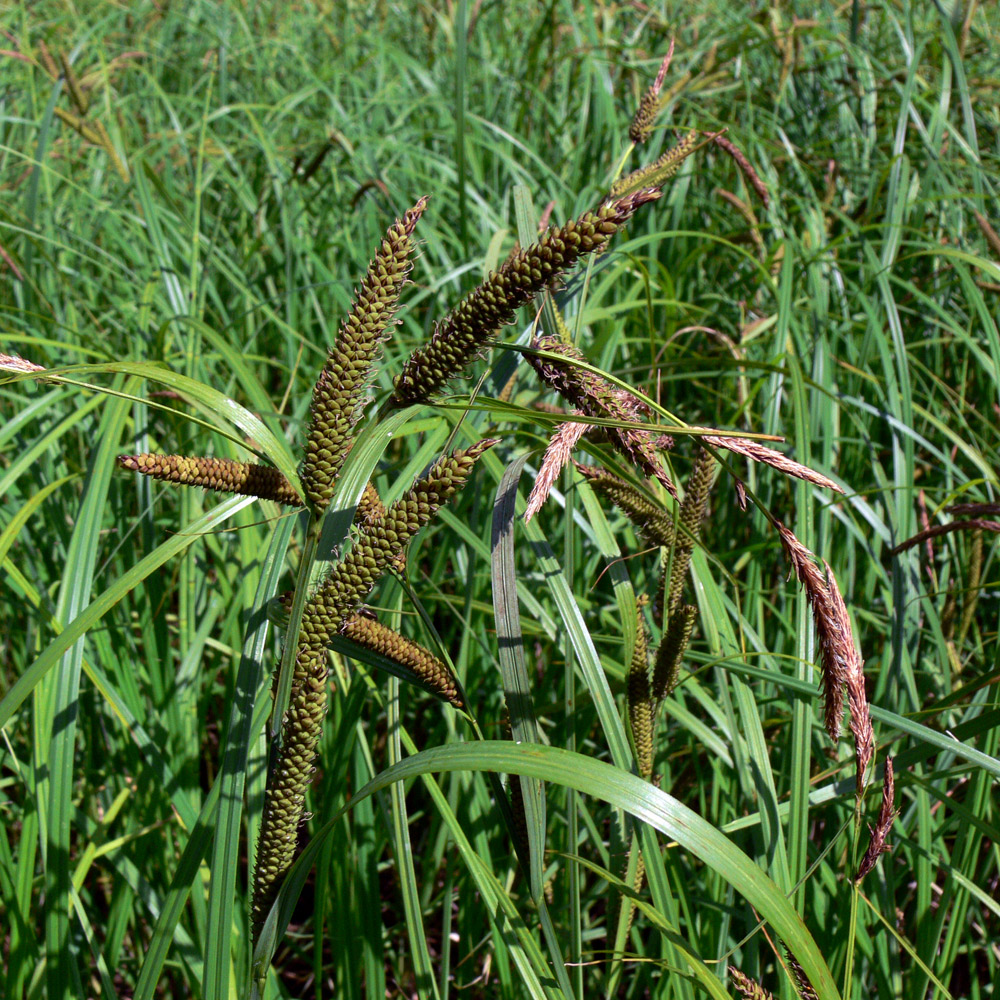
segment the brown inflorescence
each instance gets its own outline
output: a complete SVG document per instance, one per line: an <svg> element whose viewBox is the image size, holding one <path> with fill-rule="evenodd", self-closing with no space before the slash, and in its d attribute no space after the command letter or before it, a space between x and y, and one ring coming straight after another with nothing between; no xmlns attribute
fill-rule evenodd
<svg viewBox="0 0 1000 1000"><path fill-rule="evenodd" d="M653 761L653 710L649 677L647 637L641 609L637 609L637 626L636 639L626 679L627 702L629 717L636 749L639 772L642 777L649 779L652 773Z"/></svg>
<svg viewBox="0 0 1000 1000"><path fill-rule="evenodd" d="M413 247L412 233L426 206L427 199L423 198L389 229L356 295L349 313L342 323L313 391L310 426L301 476L309 502L321 509L332 497L336 478L350 449L352 431L359 417L363 399L381 343L385 340L396 311L399 295L410 269L410 257Z"/></svg>
<svg viewBox="0 0 1000 1000"><path fill-rule="evenodd" d="M626 197L606 202L600 208L562 226L550 229L541 239L516 253L467 296L435 327L429 343L411 354L395 381L394 403L404 405L425 402L442 389L450 379L463 374L478 354L491 343L498 330L514 320L517 309L526 304L584 256L603 251L616 231L643 204L660 197L660 190L646 188Z"/></svg>
<svg viewBox="0 0 1000 1000"><path fill-rule="evenodd" d="M808 467L796 462L779 452L751 439L725 436L703 435L703 442L714 447L730 451L759 462L765 463L790 476L802 479L815 485L833 490L839 493L844 493L843 489L833 481Z"/></svg>
<svg viewBox="0 0 1000 1000"><path fill-rule="evenodd" d="M272 500L289 506L303 506L302 500L283 474L279 470L257 464L222 458L191 457L179 455L139 454L118 456L118 463L120 467L163 481Z"/></svg>
<svg viewBox="0 0 1000 1000"><path fill-rule="evenodd" d="M700 534L702 523L708 511L708 496L712 483L715 464L715 458L707 451L702 449L698 452L686 485L685 494L679 511L679 529L676 534L667 599L667 614L671 616L679 605L694 546Z"/></svg>
<svg viewBox="0 0 1000 1000"><path fill-rule="evenodd" d="M735 967L731 965L728 970L737 990L745 1000L773 1000L773 994L764 988L754 980Z"/></svg>
<svg viewBox="0 0 1000 1000"><path fill-rule="evenodd" d="M892 850L887 843L887 839L898 811L894 807L895 800L894 785L894 774L892 758L887 757L885 764L880 812L874 827L869 826L870 842L860 864L855 882L860 883L874 868L880 856Z"/></svg>
<svg viewBox="0 0 1000 1000"><path fill-rule="evenodd" d="M643 94L629 127L628 134L631 141L637 145L646 141L651 133L652 127L661 109L660 92L673 55L674 44L672 40L669 49L661 64L654 82Z"/></svg>
<svg viewBox="0 0 1000 1000"><path fill-rule="evenodd" d="M628 393L610 383L600 375L579 366L580 362L587 363L587 358L575 346L563 342L555 336L545 335L537 341L535 347L557 357L545 357L532 354L525 357L540 379L587 416L636 424L640 417L640 408L637 401ZM662 466L652 432L638 428L606 426L604 430L615 448L646 475L656 478L675 497L676 489Z"/></svg>
<svg viewBox="0 0 1000 1000"><path fill-rule="evenodd" d="M590 428L587 424L577 421L571 421L559 425L553 434L542 460L537 477L528 498L524 518L526 523L538 512L550 493L552 487L580 439Z"/></svg>

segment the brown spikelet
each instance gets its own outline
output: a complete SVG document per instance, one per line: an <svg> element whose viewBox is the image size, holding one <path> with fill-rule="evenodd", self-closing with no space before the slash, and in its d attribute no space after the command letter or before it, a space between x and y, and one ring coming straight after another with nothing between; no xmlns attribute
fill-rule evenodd
<svg viewBox="0 0 1000 1000"><path fill-rule="evenodd" d="M464 708L454 677L447 665L422 646L365 614L355 613L346 619L340 629L342 635L369 650L384 656L407 669L442 698L458 708Z"/></svg>
<svg viewBox="0 0 1000 1000"><path fill-rule="evenodd" d="M639 406L634 397L608 382L601 375L579 367L579 362L588 363L585 355L575 347L554 336L542 336L534 347L558 357L544 357L534 354L526 355L526 359L541 379L587 416L611 419L631 423L637 422L640 415ZM655 477L676 498L676 489L663 468L651 432L629 427L606 426L605 430L614 447L648 476Z"/></svg>
<svg viewBox="0 0 1000 1000"><path fill-rule="evenodd" d="M369 481L366 486L356 510L354 519L355 523L361 526L369 527L378 523L385 517L385 507L373 483Z"/></svg>
<svg viewBox="0 0 1000 1000"><path fill-rule="evenodd" d="M491 343L498 330L514 320L517 309L526 304L584 256L603 251L618 228L629 219L640 206L659 197L659 190L646 189L604 204L594 212L589 212L559 228L552 228L538 241L512 255L502 266L461 301L435 328L428 344L412 353L395 382L394 403L400 405L424 402L443 388L449 380L464 373L476 356Z"/></svg>
<svg viewBox="0 0 1000 1000"><path fill-rule="evenodd" d="M748 183L757 193L766 209L769 204L769 194L767 188L743 152L736 147L728 138L720 134L712 137L713 143L725 151L737 165Z"/></svg>
<svg viewBox="0 0 1000 1000"><path fill-rule="evenodd" d="M269 910L294 857L297 834L327 703L327 643L353 615L381 577L414 536L466 482L478 457L496 441L487 439L466 450L460 450L441 458L406 494L390 506L379 523L364 527L343 560L333 568L305 604L296 652L290 703L281 727L282 743L268 778L255 870L252 909L253 936L256 941Z"/></svg>
<svg viewBox="0 0 1000 1000"><path fill-rule="evenodd" d="M889 550L891 556L897 555L929 539L960 531L984 531L994 533L1000 532L1000 522L977 518L967 520L955 521L944 524L936 524L917 534Z"/></svg>
<svg viewBox="0 0 1000 1000"><path fill-rule="evenodd" d="M608 499L625 514L643 539L650 545L669 548L673 545L674 531L673 517L658 504L652 501L634 485L600 468L575 463L576 470L586 478L592 488Z"/></svg>
<svg viewBox="0 0 1000 1000"><path fill-rule="evenodd" d="M653 757L653 710L650 686L648 659L648 643L641 609L637 609L637 624L636 639L626 679L627 704L640 775L648 779L652 775Z"/></svg>
<svg viewBox="0 0 1000 1000"><path fill-rule="evenodd" d="M644 188L652 186L659 187L676 174L685 160L695 152L698 147L700 136L697 131L691 131L674 146L661 155L657 160L620 178L611 186L610 197L622 197Z"/></svg>
<svg viewBox="0 0 1000 1000"><path fill-rule="evenodd" d="M652 127L661 109L659 95L673 55L675 41L671 40L669 49L661 64L655 81L643 94L629 127L628 134L631 141L637 145L646 141L651 133Z"/></svg>
<svg viewBox="0 0 1000 1000"><path fill-rule="evenodd" d="M773 995L754 980L733 966L729 966L729 973L737 990L745 1000L773 1000Z"/></svg>
<svg viewBox="0 0 1000 1000"><path fill-rule="evenodd" d="M268 499L290 506L302 506L303 502L284 475L276 469L251 463L221 458L192 457L179 455L140 454L118 456L117 462L121 468L137 472L158 480L217 491Z"/></svg>
<svg viewBox="0 0 1000 1000"><path fill-rule="evenodd" d="M886 757L880 811L874 828L869 826L870 842L861 862L854 881L859 884L874 868L880 856L892 850L887 843L887 839L898 811L894 807L894 778L892 757Z"/></svg>
<svg viewBox="0 0 1000 1000"><path fill-rule="evenodd" d="M980 503L969 503L952 505L946 508L947 512L956 515L964 516L969 515L974 516L995 514L1000 514L1000 503L990 502L982 502Z"/></svg>
<svg viewBox="0 0 1000 1000"><path fill-rule="evenodd" d="M581 438L590 428L585 423L571 421L559 425L555 430L543 457L536 479L528 499L524 519L526 523L541 509L562 469L569 460L573 450Z"/></svg>
<svg viewBox="0 0 1000 1000"><path fill-rule="evenodd" d="M342 322L313 392L310 424L301 476L308 499L316 507L324 507L333 495L334 483L349 449L352 431L360 415L363 397L373 373L373 364L394 319L400 293L410 269L410 256L414 246L412 234L428 200L422 197L414 207L390 227L370 265L347 316Z"/></svg>
<svg viewBox="0 0 1000 1000"><path fill-rule="evenodd" d="M824 696L825 729L835 744L840 738L843 713L843 692L847 677L849 660L853 655L853 637L848 643L842 634L831 603L829 588L811 553L783 523L776 522L783 548L797 578L804 587L819 638Z"/></svg>
<svg viewBox="0 0 1000 1000"><path fill-rule="evenodd" d="M844 493L843 489L834 482L821 474L788 458L781 453L750 439L706 435L701 438L706 444L742 455L753 460L767 464L790 476L802 479L815 485L834 490L839 493Z"/></svg>
<svg viewBox="0 0 1000 1000"><path fill-rule="evenodd" d="M708 510L708 496L713 478L715 459L707 450L699 449L688 480L679 515L680 530L676 533L668 592L667 613L671 616L680 602L694 546L700 534L701 526Z"/></svg>
<svg viewBox="0 0 1000 1000"><path fill-rule="evenodd" d="M676 608L670 615L656 655L652 686L652 695L657 702L661 701L674 689L678 680L681 660L688 644L697 615L697 607L693 605L683 605Z"/></svg>

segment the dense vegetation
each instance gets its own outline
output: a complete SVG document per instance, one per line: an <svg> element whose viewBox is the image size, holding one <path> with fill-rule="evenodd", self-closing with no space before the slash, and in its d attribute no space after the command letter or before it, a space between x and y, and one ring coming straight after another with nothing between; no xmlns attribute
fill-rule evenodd
<svg viewBox="0 0 1000 1000"><path fill-rule="evenodd" d="M153 452L261 459L295 478L315 378L385 229L426 194L413 270L328 521L340 541L369 469L388 503L446 450L497 437L464 488L369 599L380 618L450 662L467 696L471 719L344 639L331 656L331 697L299 847L310 849L286 885L266 947L264 996L730 997L745 974L779 997L796 996L796 959L820 997L995 997L1000 973L1000 736L997 511L1000 488L1000 196L1000 15L994 5L818 2L794 17L789 4L566 2L92 3L39 0L8 9L0 83L0 372L0 997L227 997L251 990L251 875L267 780L272 682L284 637L272 598L292 587L307 549L304 515L271 502L178 489L117 469L117 454ZM835 481L842 496L725 452L684 587L698 614L679 680L657 717L652 784L635 772L624 679L646 621L656 642L660 564L647 539L568 466L541 512L526 525L519 515L563 402L517 352L558 306L589 364L650 397L675 481L687 481L699 449L690 426L784 438L772 446ZM691 129L727 135L764 180L767 206L722 148L706 143L610 243L520 315L445 398L386 417L383 404L404 361L464 294L535 235L543 210L559 226L598 205L618 173L652 160ZM866 676L878 754L866 795L856 796L854 747L826 737L815 620L766 510L830 566L848 605ZM894 757L896 809L887 855L856 885L887 755ZM630 151L628 121L675 38L662 109L647 144ZM638 476L597 437L583 441L575 457ZM525 816L509 808L498 775L528 799ZM57 372L14 372L11 355ZM668 514L675 503L654 485L648 495ZM320 544L315 574L338 555ZM930 526L926 542L896 548Z"/></svg>

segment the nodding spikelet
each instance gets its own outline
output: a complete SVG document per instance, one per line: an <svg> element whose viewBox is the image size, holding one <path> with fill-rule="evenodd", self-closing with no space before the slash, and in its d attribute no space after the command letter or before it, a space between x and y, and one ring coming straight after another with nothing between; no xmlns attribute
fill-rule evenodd
<svg viewBox="0 0 1000 1000"><path fill-rule="evenodd" d="M570 459L572 452L581 438L590 428L587 424L576 421L570 421L557 426L544 455L536 479L528 498L524 518L526 523L541 509L561 471Z"/></svg>
<svg viewBox="0 0 1000 1000"><path fill-rule="evenodd" d="M356 294L349 313L343 321L313 391L310 425L301 477L309 501L316 507L324 507L332 497L335 481L349 449L352 431L359 418L364 394L373 373L373 364L393 322L400 293L410 269L410 256L414 246L411 235L428 202L422 197L415 206L389 228Z"/></svg>
<svg viewBox="0 0 1000 1000"><path fill-rule="evenodd" d="M765 208L769 206L769 192L761 179L743 152L724 136L719 134L712 137L712 142L726 152L737 165L748 183L756 192L760 198Z"/></svg>
<svg viewBox="0 0 1000 1000"><path fill-rule="evenodd" d="M889 550L889 555L895 556L929 539L960 531L983 531L993 533L1000 533L1000 522L979 518L955 521L944 524L935 524L908 539Z"/></svg>
<svg viewBox="0 0 1000 1000"><path fill-rule="evenodd" d="M117 461L121 468L137 472L158 480L217 491L268 499L290 506L303 506L302 500L283 474L276 469L251 463L228 459L155 454L119 455Z"/></svg>
<svg viewBox="0 0 1000 1000"><path fill-rule="evenodd" d="M887 839L898 811L894 807L895 798L894 791L894 778L892 757L886 758L883 782L882 797L879 815L874 827L869 825L870 843L863 857L854 881L859 884L874 868L880 855L891 851L891 847L887 845Z"/></svg>
<svg viewBox="0 0 1000 1000"><path fill-rule="evenodd" d="M708 495L712 484L715 462L714 457L706 450L699 450L689 476L683 501L680 506L679 516L680 530L676 533L667 598L667 614L671 615L680 602L694 546L700 534L702 523L708 511Z"/></svg>
<svg viewBox="0 0 1000 1000"><path fill-rule="evenodd" d="M674 43L672 39L668 52L662 62L654 82L643 94L629 127L628 134L630 139L634 144L639 145L647 140L651 132L653 124L661 109L660 92L673 55Z"/></svg>
<svg viewBox="0 0 1000 1000"><path fill-rule="evenodd" d="M541 380L555 390L585 415L631 423L640 420L640 405L630 394L610 383L599 374L583 369L573 362L587 362L586 356L574 346L548 334L538 339L536 348L558 356L556 358L527 355L526 359ZM653 432L634 428L608 426L603 428L612 444L623 456L641 469L645 475L656 478L676 498L676 489L661 464Z"/></svg>
<svg viewBox="0 0 1000 1000"><path fill-rule="evenodd" d="M600 468L575 463L577 471L586 478L593 489L604 496L626 515L642 539L650 545L669 548L673 544L674 532L673 516L650 499L634 485Z"/></svg>
<svg viewBox="0 0 1000 1000"><path fill-rule="evenodd" d="M627 704L640 775L647 779L651 777L653 764L653 709L649 677L647 636L641 610L637 608L637 626L636 639L626 679Z"/></svg>
<svg viewBox="0 0 1000 1000"><path fill-rule="evenodd" d="M656 701L660 701L672 692L678 680L681 661L690 639L697 613L697 607L693 605L684 605L675 609L669 618L657 652L654 667L652 687L652 695Z"/></svg>
<svg viewBox="0 0 1000 1000"><path fill-rule="evenodd" d="M790 476L802 479L815 485L830 489L842 494L844 490L834 482L820 473L790 459L786 456L751 439L705 435L701 440L710 446L736 453L755 461L767 464Z"/></svg>
<svg viewBox="0 0 1000 1000"><path fill-rule="evenodd" d="M697 150L700 136L697 131L691 131L676 144L651 163L620 178L614 183L610 191L610 197L615 198L626 196L635 191L652 186L659 187L676 174L683 162Z"/></svg>
<svg viewBox="0 0 1000 1000"><path fill-rule="evenodd" d="M860 790L865 772L874 755L874 738L865 686L862 661L857 649L849 616L836 580L828 564L824 563L825 574L818 569L813 555L784 524L776 522L782 545L797 577L805 589L819 639L825 710L825 727L832 741L837 742L841 732L843 712L843 690L847 688L850 711L850 725L855 743L858 786Z"/></svg>
<svg viewBox="0 0 1000 1000"><path fill-rule="evenodd" d="M384 656L410 671L421 681L457 708L463 708L464 704L459 694L455 679L447 665L422 646L379 622L374 618L362 613L356 613L345 620L340 629L342 635L369 650Z"/></svg>
<svg viewBox="0 0 1000 1000"><path fill-rule="evenodd" d="M464 373L476 356L489 345L499 329L513 321L517 311L585 255L603 251L616 231L643 204L659 197L660 191L648 189L606 203L559 228L552 228L539 240L514 254L436 325L429 343L413 352L395 381L394 401L398 406L424 402L444 387L449 380Z"/></svg>
<svg viewBox="0 0 1000 1000"><path fill-rule="evenodd" d="M773 1000L773 994L734 966L729 966L728 970L734 986L745 1000Z"/></svg>
<svg viewBox="0 0 1000 1000"><path fill-rule="evenodd" d="M293 674L290 704L282 723L282 744L268 779L255 871L252 910L253 937L256 941L269 910L294 857L298 825L302 817L306 791L310 782L328 697L326 644L355 612L407 543L466 482L478 457L496 441L485 440L472 447L443 457L401 498L389 507L381 520L362 531L341 563L335 566L304 605Z"/></svg>

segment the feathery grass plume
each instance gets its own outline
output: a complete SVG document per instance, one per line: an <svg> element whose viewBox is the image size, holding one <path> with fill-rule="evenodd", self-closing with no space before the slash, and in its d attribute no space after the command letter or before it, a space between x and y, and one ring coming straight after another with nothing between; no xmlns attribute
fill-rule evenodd
<svg viewBox="0 0 1000 1000"><path fill-rule="evenodd" d="M660 197L661 191L646 189L604 204L561 227L550 229L541 239L516 253L467 296L436 325L429 343L413 352L395 380L394 403L400 406L423 402L442 389L450 379L463 373L480 351L489 345L499 329L513 321L518 308L527 303L585 255L603 251L619 227L628 220L641 205Z"/></svg>
<svg viewBox="0 0 1000 1000"><path fill-rule="evenodd" d="M379 622L372 616L359 612L346 619L340 629L340 634L369 650L384 656L410 671L421 681L457 708L463 708L464 704L459 694L455 679L447 665L427 649Z"/></svg>
<svg viewBox="0 0 1000 1000"><path fill-rule="evenodd" d="M577 471L586 478L593 489L604 496L626 515L642 539L651 545L668 548L673 544L674 530L673 517L659 505L650 499L631 483L600 468L574 462Z"/></svg>
<svg viewBox="0 0 1000 1000"><path fill-rule="evenodd" d="M802 479L815 485L830 489L842 494L844 490L834 482L821 474L799 463L795 462L779 452L750 439L709 435L705 435L700 438L705 443L717 448L726 450L739 454L752 460L767 464L790 476Z"/></svg>
<svg viewBox="0 0 1000 1000"><path fill-rule="evenodd" d="M803 1000L819 1000L818 995L798 961L786 946L785 951L785 961L799 997Z"/></svg>
<svg viewBox="0 0 1000 1000"><path fill-rule="evenodd" d="M301 507L304 503L286 478L279 470L257 464L222 458L193 457L179 455L139 454L118 456L117 461L120 468L141 473L154 479L221 492L226 492L272 500L281 504Z"/></svg>
<svg viewBox="0 0 1000 1000"><path fill-rule="evenodd" d="M652 695L657 702L662 701L677 685L681 660L689 642L697 614L697 606L687 604L678 607L671 613L656 653L653 676Z"/></svg>
<svg viewBox="0 0 1000 1000"><path fill-rule="evenodd" d="M289 706L281 725L282 742L268 780L255 869L252 909L253 934L255 941L295 854L297 831L302 815L328 699L326 644L355 612L405 546L467 480L478 457L497 441L489 438L465 450L459 450L441 458L408 492L388 508L383 519L358 536L344 559L336 565L305 603L297 645Z"/></svg>
<svg viewBox="0 0 1000 1000"><path fill-rule="evenodd" d="M535 348L560 356L555 358L526 355L526 359L541 379L586 415L632 423L639 420L639 406L631 395L609 383L600 375L563 361L588 363L585 355L574 346L563 342L557 337L547 334L536 341ZM605 430L613 446L631 462L641 468L644 474L656 478L676 498L676 489L661 465L651 432L637 429L606 426Z"/></svg>
<svg viewBox="0 0 1000 1000"><path fill-rule="evenodd" d="M680 530L676 531L667 601L667 614L672 615L680 602L694 546L700 534L702 523L708 511L708 495L712 484L715 464L714 456L705 449L699 449L686 485L685 494L680 506L679 515Z"/></svg>
<svg viewBox="0 0 1000 1000"><path fill-rule="evenodd" d="M749 184L758 194L765 208L769 207L769 192L761 179L743 152L736 147L725 135L717 134L712 137L712 142L726 152L735 162Z"/></svg>
<svg viewBox="0 0 1000 1000"><path fill-rule="evenodd" d="M425 196L389 228L356 294L349 313L343 321L313 391L310 425L301 476L307 498L317 509L326 506L332 496L336 479L348 452L352 431L360 416L363 399L381 343L386 339L396 311L399 296L411 267L410 256L414 246L411 236L428 202Z"/></svg>
<svg viewBox="0 0 1000 1000"><path fill-rule="evenodd" d="M36 364L16 355L9 355L4 353L0 353L0 370L4 370L27 373L45 371L45 367Z"/></svg>
<svg viewBox="0 0 1000 1000"><path fill-rule="evenodd" d="M734 966L729 966L728 971L738 992L747 1000L774 1000L773 994L765 989L759 984Z"/></svg>
<svg viewBox="0 0 1000 1000"><path fill-rule="evenodd" d="M908 539L889 550L889 555L894 556L922 543L928 539L964 530L981 531L1000 533L1000 522L978 518L956 521L945 524L934 525Z"/></svg>
<svg viewBox="0 0 1000 1000"><path fill-rule="evenodd" d="M649 675L647 634L640 605L637 609L637 624L636 639L626 679L627 702L630 722L637 755L640 775L647 779L651 778L653 763L653 711Z"/></svg>
<svg viewBox="0 0 1000 1000"><path fill-rule="evenodd" d="M608 195L613 198L623 197L641 189L651 187L658 187L676 174L682 163L698 149L700 134L696 131L691 131L655 161L620 178L612 186Z"/></svg>
<svg viewBox="0 0 1000 1000"><path fill-rule="evenodd" d="M887 843L887 839L898 811L894 807L894 775L892 758L887 756L885 764L880 811L874 828L869 824L870 843L863 857L854 880L857 885L873 870L880 856L891 851L891 847Z"/></svg>
<svg viewBox="0 0 1000 1000"><path fill-rule="evenodd" d="M563 467L567 464L574 449L582 436L591 428L586 424L575 420L561 424L557 427L544 454L536 479L528 498L524 518L526 523L541 509Z"/></svg>
<svg viewBox="0 0 1000 1000"><path fill-rule="evenodd" d="M654 82L643 94L629 127L628 134L630 139L634 144L638 145L646 141L651 133L653 124L661 109L659 95L674 52L674 41L672 39L667 53L662 62Z"/></svg>

